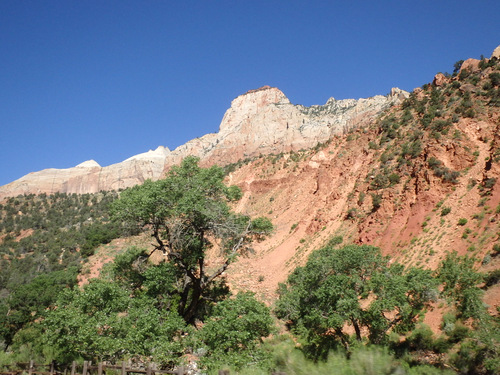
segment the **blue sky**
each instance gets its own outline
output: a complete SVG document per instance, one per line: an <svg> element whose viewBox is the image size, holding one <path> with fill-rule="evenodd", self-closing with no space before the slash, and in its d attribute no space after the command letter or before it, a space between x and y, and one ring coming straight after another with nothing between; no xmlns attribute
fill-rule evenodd
<svg viewBox="0 0 500 375"><path fill-rule="evenodd" d="M173 149L189 140L217 130L224 113L235 97L249 90L268 85L280 88L294 104L324 104L330 96L338 99L366 97L388 93L394 85L408 91L429 82L438 71L452 71L454 62L471 57L489 56L500 41L500 0L456 1L305 1L241 0L157 1L152 0L46 1L2 0L0 6L0 186L31 172L49 168L69 168L92 158L103 166L119 162L131 156L163 145Z"/></svg>

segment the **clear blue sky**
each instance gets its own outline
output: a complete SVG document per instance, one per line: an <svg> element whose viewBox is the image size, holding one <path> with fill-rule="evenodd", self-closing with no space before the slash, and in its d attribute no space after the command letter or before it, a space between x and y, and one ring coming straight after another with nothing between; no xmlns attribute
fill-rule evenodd
<svg viewBox="0 0 500 375"><path fill-rule="evenodd" d="M489 56L500 41L500 0L349 1L239 0L99 1L47 1L0 0L0 186L31 172L47 168L69 168L91 158L106 166L161 145L173 149L189 140L217 130L221 120L232 99L248 90L268 85L280 88L294 104L324 104L330 96L337 99L366 97L388 93L393 85L409 91L431 80L438 71L452 71L454 62L471 57Z"/></svg>

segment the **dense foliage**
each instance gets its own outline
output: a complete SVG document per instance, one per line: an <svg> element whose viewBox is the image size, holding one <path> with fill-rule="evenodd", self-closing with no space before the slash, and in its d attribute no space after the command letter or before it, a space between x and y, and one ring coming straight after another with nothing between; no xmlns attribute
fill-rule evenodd
<svg viewBox="0 0 500 375"><path fill-rule="evenodd" d="M228 187L223 183L224 173L222 168L215 166L206 169L198 167L198 158L188 157L180 165L172 168L165 179L154 182L148 180L142 185L134 187L123 192L120 198L114 205L115 217L130 224L148 228L156 241L155 249L166 255L177 271L182 285L178 291L179 299L178 312L189 323L193 323L195 319L203 319L203 305L205 300L210 300L212 294L217 293L217 279L240 254L250 250L251 241L261 239L272 231L272 223L266 218L259 218L252 220L247 216L231 212L228 203L241 198L241 191L235 186ZM206 251L216 245L224 259L220 266L211 270L205 265Z"/></svg>
<svg viewBox="0 0 500 375"><path fill-rule="evenodd" d="M249 293L239 293L235 298L227 299L216 305L212 315L200 331L200 335L208 351L202 359L202 364L215 369L222 363L238 368L242 368L250 363L258 363L265 368L269 359L267 354L257 346L262 343L262 338L268 337L273 331L274 322L269 310L263 303L259 302Z"/></svg>
<svg viewBox="0 0 500 375"><path fill-rule="evenodd" d="M0 208L0 270L0 345L7 347L11 344L15 333L26 324L39 318L47 307L55 301L59 292L67 287L72 287L76 282L76 276L86 258L93 253L94 249L100 244L109 242L122 234L120 225L111 221L108 212L110 202L117 198L117 193L103 192L98 194L70 195L60 193L20 196L8 199Z"/></svg>
<svg viewBox="0 0 500 375"><path fill-rule="evenodd" d="M312 355L325 357L338 341L349 351L351 342L345 327L352 326L358 341L362 340L361 330L367 330L371 343L384 343L390 330L398 330L404 332L413 328L418 315L422 310L437 294L436 288L437 284L431 276L430 271L415 268L405 269L402 265L395 263L390 264L389 259L380 255L379 249L372 246L363 246L349 245L338 249L327 246L313 253L304 267L298 267L289 277L287 283L280 286L279 297L276 310L278 317L283 318L296 333L306 335Z"/></svg>
<svg viewBox="0 0 500 375"><path fill-rule="evenodd" d="M49 312L42 324L45 343L54 349L54 357L60 362L67 363L80 357L98 360L109 360L116 361L124 356L147 357L151 355L160 362L176 361L182 351L180 336L185 330L184 322L175 309L164 308L162 301L163 294L151 292L149 288L142 288L143 285L156 284L158 280L156 273L169 273L168 265L163 264L144 269L141 287L135 284L115 266L112 271L113 275L106 279L95 279L82 289L77 287L63 292L55 303L56 307ZM135 262L145 253L132 249L124 256L136 255Z"/></svg>
<svg viewBox="0 0 500 375"><path fill-rule="evenodd" d="M223 363L230 363L238 369L257 359L266 357L258 346L262 339L270 334L274 323L268 308L248 293L240 294L231 299L227 293L219 298L226 298L214 304L202 328L198 330L188 325L178 311L179 297L176 291L179 280L176 268L166 261L154 265L148 261L145 249L131 248L117 258L104 277L92 281L82 289L77 287L63 292L38 328L44 344L52 348L52 355L58 362L67 363L79 358L110 361L115 362L125 357L140 361L152 360L169 368L180 363L186 351L195 351L201 356L203 364L209 368L215 368Z"/></svg>
<svg viewBox="0 0 500 375"><path fill-rule="evenodd" d="M371 246L348 245L337 249L331 244L312 253L306 265L295 269L284 284L280 285L276 314L285 321L292 331L304 340L304 351L309 357L326 359L331 350L343 347L348 356L362 343L381 344L391 349L400 357L409 357L414 364L420 363L419 352L431 355L450 353L446 361L458 371L465 373L496 373L500 368L499 354L500 332L498 321L488 314L481 300L482 292L479 287L483 276L474 269L474 260L468 257L458 257L456 253L449 253L435 272L413 267L404 267L380 255L379 249ZM439 300L448 302L451 311L443 319L443 336L436 338L430 328L420 323L428 303Z"/></svg>

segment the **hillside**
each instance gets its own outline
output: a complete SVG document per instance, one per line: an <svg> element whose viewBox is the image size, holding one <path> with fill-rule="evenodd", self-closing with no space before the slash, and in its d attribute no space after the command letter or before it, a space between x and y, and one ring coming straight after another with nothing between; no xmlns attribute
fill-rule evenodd
<svg viewBox="0 0 500 375"><path fill-rule="evenodd" d="M128 159L129 163L155 164L148 159L153 155L164 167L155 166L155 179L178 169L171 166L190 154L200 157L201 166L220 164L226 173L224 183L241 188L242 198L230 204L234 211L252 218L267 217L275 227L271 236L253 244L254 251L240 257L224 271L222 283L214 288L216 295L205 299L218 307L226 279L232 291L251 291L268 306L274 306L279 296L278 288L296 268L305 264L315 249L349 244L378 246L391 263L428 270L437 270L452 251L472 259L475 269L484 274L474 286L487 306L488 319L500 317L500 56L456 62L454 74L439 73L428 83L408 94L398 91L388 96L356 101L328 101L325 105L308 108L291 104L280 90L267 87L246 93L235 100L223 119L219 133L194 140L171 152L163 148ZM178 300L167 300L175 293L170 290L159 296L143 295L148 275L167 289L189 284L179 277L169 284L162 268L183 263L178 257L170 264L159 250L150 255L155 246L150 234L151 224L140 236L127 236L122 227L109 219L108 204L115 200L117 193L68 194L64 191L51 195L21 195L4 199L1 208L2 225L0 229L2 267L9 270L0 277L0 326L6 348L16 344L15 340L26 342L30 329L46 316L56 316L62 309L53 306L59 292L71 308L78 308L79 289L66 290L77 283L93 288L117 288L105 292L131 310L117 311L117 318L149 315L131 301L150 298L168 329L180 324L171 313ZM461 318L450 300L442 296L428 305L424 322L447 343L448 357L432 346L413 353L412 361L444 368L450 363L459 366L455 356L469 337L464 330L479 331L473 318L466 316L456 324L465 336L455 339L456 329L446 330L444 318L451 313ZM208 306L197 321L193 315L183 323L192 324L195 328L177 328L173 342L178 343L218 319L207 318L213 309ZM81 174L76 180L52 179L51 190L73 186L79 189L102 171L93 163L84 163L78 170L92 169L91 174ZM219 247L207 245L208 257L198 257L199 271L188 270L193 279L220 266ZM53 282L52 294L35 307L23 305L23 299ZM2 194L9 195L21 186L38 192L35 179L14 182L3 187ZM106 330L117 322L111 313L105 323L99 322L98 335L112 340L112 334ZM192 349L167 349L169 357L164 361L170 365ZM120 181L141 182L115 165ZM482 360L499 354L485 343ZM405 342L414 334L405 332L396 342ZM135 198L130 201L140 205L145 201ZM103 279L90 281L101 274Z"/></svg>
<svg viewBox="0 0 500 375"><path fill-rule="evenodd" d="M438 74L432 83L415 90L405 102L389 110L370 126L354 130L345 136L335 137L325 144L302 152L264 157L251 162L228 175L228 182L240 186L245 194L237 209L252 215L267 215L277 227L276 234L267 242L261 244L255 257L240 261L234 275L235 285L248 287L264 294L269 300L273 299L277 283L283 281L290 270L303 263L311 250L321 246L334 236L342 236L346 242L379 245L385 254L404 264L435 268L448 251L456 250L460 255L473 255L485 270L498 269L499 259L490 255L499 238L500 190L498 185L500 153L499 137L500 115L498 108L498 65L488 67L484 61L466 60L455 78ZM490 310L494 313L500 302L498 286L488 291Z"/></svg>
<svg viewBox="0 0 500 375"><path fill-rule="evenodd" d="M269 303L275 301L278 283L283 282L294 268L304 264L310 252L322 246L335 236L342 236L344 243L370 244L378 246L395 261L409 265L435 269L450 251L474 257L477 265L483 272L491 272L500 268L499 246L500 190L498 183L500 162L499 128L500 124L498 74L498 63L468 59L452 77L438 73L432 82L416 89L403 103L388 110L370 124L333 137L313 148L252 158L228 166L227 184L237 184L243 190L243 197L234 208L238 211L253 216L267 216L277 228L271 238L256 245L254 254L241 258L227 273L228 280L235 290L252 290ZM485 300L494 316L500 303L500 283L486 289ZM437 329L439 322L427 322Z"/></svg>

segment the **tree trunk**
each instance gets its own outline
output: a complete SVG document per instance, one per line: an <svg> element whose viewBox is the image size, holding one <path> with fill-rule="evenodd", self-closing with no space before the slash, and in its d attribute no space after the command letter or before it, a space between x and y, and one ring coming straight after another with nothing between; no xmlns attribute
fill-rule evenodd
<svg viewBox="0 0 500 375"><path fill-rule="evenodd" d="M197 309L202 293L201 280L196 280L192 285L191 301L190 302L189 306L183 315L184 320L189 324L193 324Z"/></svg>
<svg viewBox="0 0 500 375"><path fill-rule="evenodd" d="M183 289L180 296L180 300L178 308L179 315L184 316L190 289L191 289L191 279L186 275L185 277Z"/></svg>
<svg viewBox="0 0 500 375"><path fill-rule="evenodd" d="M355 330L357 340L360 341L362 340L360 328L358 322L354 319L352 317L351 321Z"/></svg>
<svg viewBox="0 0 500 375"><path fill-rule="evenodd" d="M350 347L349 342L345 335L340 328L336 328L335 331L337 335L340 339L343 346L345 347L348 358L350 355Z"/></svg>

